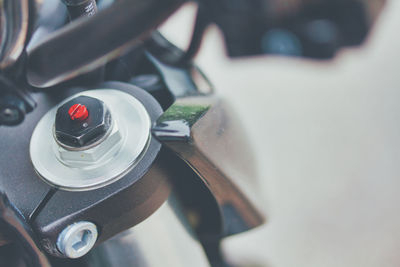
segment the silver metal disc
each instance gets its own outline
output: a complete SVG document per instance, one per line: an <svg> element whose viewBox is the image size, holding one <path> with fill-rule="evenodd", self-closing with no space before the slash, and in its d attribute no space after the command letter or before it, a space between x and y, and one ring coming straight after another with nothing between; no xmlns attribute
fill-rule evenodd
<svg viewBox="0 0 400 267"><path fill-rule="evenodd" d="M40 177L50 184L66 190L75 191L79 191L95 189L113 182L117 180L134 167L146 150L151 137L150 133L151 121L150 117L142 103L132 96L126 93L117 90L109 89L99 89L82 92L67 99L60 104L49 111L40 121L36 127L32 135L30 145L30 154L33 165ZM111 112L114 122L118 127L121 137L120 146L105 152L101 159L89 164L86 162L73 164L64 162L57 153L60 148L53 136L53 130L57 108L71 99L82 95L97 98L104 102Z"/></svg>

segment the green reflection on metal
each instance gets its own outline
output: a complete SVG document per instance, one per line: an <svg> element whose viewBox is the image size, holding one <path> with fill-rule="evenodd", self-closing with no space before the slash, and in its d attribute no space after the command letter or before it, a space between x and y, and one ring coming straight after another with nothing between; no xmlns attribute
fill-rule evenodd
<svg viewBox="0 0 400 267"><path fill-rule="evenodd" d="M182 120L186 121L191 127L197 121L209 110L210 106L208 105L188 105L176 104L172 106L161 116L160 121L162 122L171 121Z"/></svg>

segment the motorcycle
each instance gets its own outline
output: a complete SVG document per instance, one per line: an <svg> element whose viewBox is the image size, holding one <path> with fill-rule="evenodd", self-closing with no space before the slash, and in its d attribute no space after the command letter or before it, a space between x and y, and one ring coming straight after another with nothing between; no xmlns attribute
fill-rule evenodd
<svg viewBox="0 0 400 267"><path fill-rule="evenodd" d="M321 59L331 59L341 47L357 45L364 41L385 1L350 0L330 1L248 1L242 0L220 1L199 0L191 42L186 51L179 49L157 31L157 27L186 2L182 0L68 0L58 1L8 0L1 2L0 97L0 189L0 266L227 266L220 250L220 242L226 237L250 230L264 223L265 217L257 206L257 187L248 144L233 110L221 99L215 95L213 86L192 60L200 47L203 35L209 25L216 24L223 32L228 56L237 57L274 54Z"/></svg>

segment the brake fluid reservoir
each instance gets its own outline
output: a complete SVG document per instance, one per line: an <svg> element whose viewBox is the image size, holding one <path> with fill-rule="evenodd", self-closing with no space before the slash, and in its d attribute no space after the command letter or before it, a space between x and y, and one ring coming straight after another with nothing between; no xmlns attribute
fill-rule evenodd
<svg viewBox="0 0 400 267"><path fill-rule="evenodd" d="M78 191L94 189L112 183L120 178L135 166L147 149L150 138L151 120L147 111L141 102L131 95L121 91L112 89L100 89L84 91L67 99L44 115L33 132L30 145L30 154L33 165L39 176L51 185L67 190Z"/></svg>

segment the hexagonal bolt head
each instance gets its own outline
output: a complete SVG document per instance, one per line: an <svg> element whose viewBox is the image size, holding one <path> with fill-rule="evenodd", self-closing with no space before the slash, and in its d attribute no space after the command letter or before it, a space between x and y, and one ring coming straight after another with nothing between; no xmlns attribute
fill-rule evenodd
<svg viewBox="0 0 400 267"><path fill-rule="evenodd" d="M65 103L57 109L54 131L55 129L55 139L60 145L67 149L83 149L96 144L102 140L109 131L112 125L112 118L110 112L104 103L100 100L92 97L84 96L79 96ZM84 120L72 120L68 112L69 110L75 104L85 105L90 115Z"/></svg>
<svg viewBox="0 0 400 267"><path fill-rule="evenodd" d="M109 135L107 135L106 139L102 142L96 146L83 150L69 150L62 147L58 147L58 154L60 161L69 166L76 167L93 166L93 164L101 164L101 162L106 161L111 157L119 150L122 145L122 136L119 128L117 123L114 123Z"/></svg>

